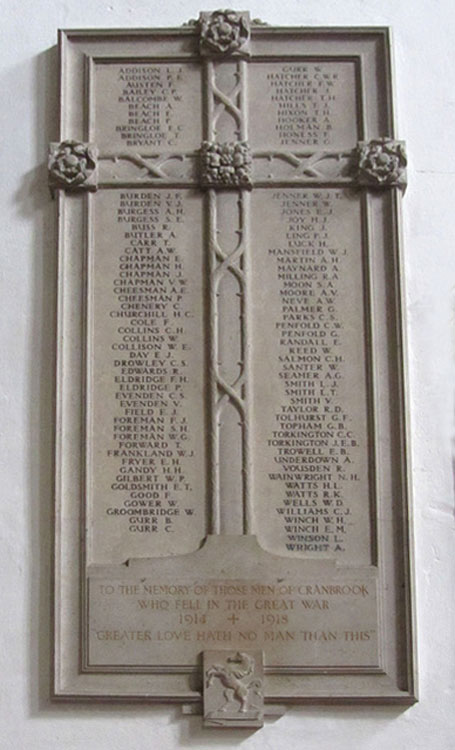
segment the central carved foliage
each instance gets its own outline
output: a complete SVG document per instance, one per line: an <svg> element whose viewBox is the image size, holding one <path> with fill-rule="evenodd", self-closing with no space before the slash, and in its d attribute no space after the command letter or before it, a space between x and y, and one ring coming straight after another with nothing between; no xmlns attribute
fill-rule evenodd
<svg viewBox="0 0 455 750"><path fill-rule="evenodd" d="M219 143L204 141L201 147L201 181L203 186L215 188L252 188L251 175L252 156L248 144L244 141L225 143Z"/></svg>

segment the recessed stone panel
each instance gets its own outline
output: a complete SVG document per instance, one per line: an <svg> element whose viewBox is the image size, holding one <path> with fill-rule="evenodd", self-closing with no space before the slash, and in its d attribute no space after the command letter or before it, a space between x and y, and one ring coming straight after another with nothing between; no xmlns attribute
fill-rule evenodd
<svg viewBox="0 0 455 750"><path fill-rule="evenodd" d="M252 145L257 148L298 150L303 148L327 150L332 148L352 148L359 138L358 107L358 91L356 62L352 60L327 61L323 60L313 61L304 58L300 60L272 61L260 61L252 64L250 83L252 94L250 112Z"/></svg>
<svg viewBox="0 0 455 750"><path fill-rule="evenodd" d="M196 64L167 61L142 62L133 60L124 63L104 62L96 63L94 70L94 105L93 136L101 149L116 153L133 150L143 152L183 151L198 148L202 137L202 122L201 107L202 95L201 68Z"/></svg>
<svg viewBox="0 0 455 750"><path fill-rule="evenodd" d="M367 259L362 242L362 206L360 193L346 189L285 188L278 190L258 189L253 195L252 212L255 240L251 255L252 411L254 496L258 538L267 550L286 555L337 559L345 564L368 564L371 560L371 541L374 492L370 417L373 397L370 378L368 352L369 313L366 275Z"/></svg>

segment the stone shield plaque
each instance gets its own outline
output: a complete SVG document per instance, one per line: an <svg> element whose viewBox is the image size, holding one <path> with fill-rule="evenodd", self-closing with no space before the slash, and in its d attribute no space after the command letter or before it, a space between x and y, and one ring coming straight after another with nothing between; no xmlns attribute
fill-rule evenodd
<svg viewBox="0 0 455 750"><path fill-rule="evenodd" d="M384 29L313 29L269 27L238 11L215 11L179 29L61 31L61 140L50 145L50 185L59 207L59 294L56 498L55 697L179 702L204 714L206 726L257 726L279 705L313 702L412 703L415 699L413 655L400 255L400 202L406 180L406 150L394 133L388 32Z"/></svg>

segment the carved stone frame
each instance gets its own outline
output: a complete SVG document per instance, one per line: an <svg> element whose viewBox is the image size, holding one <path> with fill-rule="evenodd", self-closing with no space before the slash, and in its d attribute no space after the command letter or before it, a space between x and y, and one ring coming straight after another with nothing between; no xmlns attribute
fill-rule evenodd
<svg viewBox="0 0 455 750"><path fill-rule="evenodd" d="M384 344L379 344L374 357L375 399L395 405L395 411L374 423L375 436L388 436L391 454L379 448L376 458L380 501L378 534L382 571L390 586L381 593L385 621L396 623L396 630L384 634L383 670L377 674L314 674L310 671L266 670L264 681L265 705L311 703L414 703L416 693L413 630L413 592L409 516L409 467L407 448L405 345L403 329L403 286L400 249L400 184L380 191L361 186L365 245L387 248L383 256L371 256L369 275L372 309L372 334L376 342L383 336ZM90 218L95 197L92 188L67 195L63 189L56 190L59 219L59 274L57 400L54 643L54 696L59 699L91 699L181 703L201 711L201 689L198 666L189 673L162 670L152 676L144 672L109 673L100 671L95 674L82 670L84 651L82 627L74 627L85 593L83 542L80 535L84 525L84 457L81 447L84 435L86 264L86 253L92 242ZM148 56L151 45L163 45L163 55L189 61L198 54L198 28L193 26L178 29L106 31L93 30L61 32L59 38L61 62L61 116L60 139L90 143L91 71L97 57L133 60ZM249 44L252 57L266 54L271 44L276 54L345 56L355 60L363 92L368 91L372 100L382 80L385 109L376 119L365 107L365 98L359 103L364 141L379 137L384 132L394 137L388 29L309 29L252 27ZM334 158L341 163L337 184L352 184L356 166L353 153L315 154L306 152L286 155L290 169L297 169L305 184L322 184L324 163ZM148 184L172 184L162 159L144 157L140 165L148 170ZM263 160L282 159L282 153L252 153L252 184L267 185L269 180L259 168ZM199 162L199 153L183 154L181 186L193 185ZM237 402L241 412L246 407L235 388L219 379L212 395L212 408L217 410L222 390ZM98 189L111 185L112 155L99 153ZM216 192L208 186L209 223L214 220ZM212 244L213 272L223 250ZM249 528L247 483L245 487L245 530ZM219 521L215 505L213 531L216 535ZM394 519L395 533L388 531L390 519ZM240 55L238 65L247 64Z"/></svg>

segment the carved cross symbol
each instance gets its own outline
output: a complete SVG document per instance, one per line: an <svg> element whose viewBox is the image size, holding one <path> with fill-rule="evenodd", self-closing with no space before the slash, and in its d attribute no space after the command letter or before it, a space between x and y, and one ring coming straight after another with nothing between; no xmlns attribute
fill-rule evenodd
<svg viewBox="0 0 455 750"><path fill-rule="evenodd" d="M96 150L92 145L73 142L52 145L49 164L52 189L77 190L129 186L199 187L207 191L206 212L208 233L211 431L211 517L210 530L212 534L250 534L255 532L251 497L250 436L248 360L249 356L247 274L250 237L249 222L249 191L257 187L296 186L321 186L329 181L332 186L362 185L380 188L405 185L406 159L402 143L383 138L359 144L359 148L346 151L303 148L295 151L271 149L252 151L248 144L247 86L251 31L248 12L217 11L202 14L199 29L201 33L200 59L206 84L206 105L204 109L204 141L200 150L188 152L138 153L134 150L115 152L101 152L95 161ZM220 209L223 203L230 203L232 214L237 216L237 245L232 250L220 231ZM229 325L220 325L220 310L238 310L240 302L240 315L231 315ZM138 168L136 178L121 178L124 164ZM220 464L231 461L227 478L220 479ZM235 350L238 356L234 363L224 361ZM226 65L230 71L231 84L226 83Z"/></svg>

